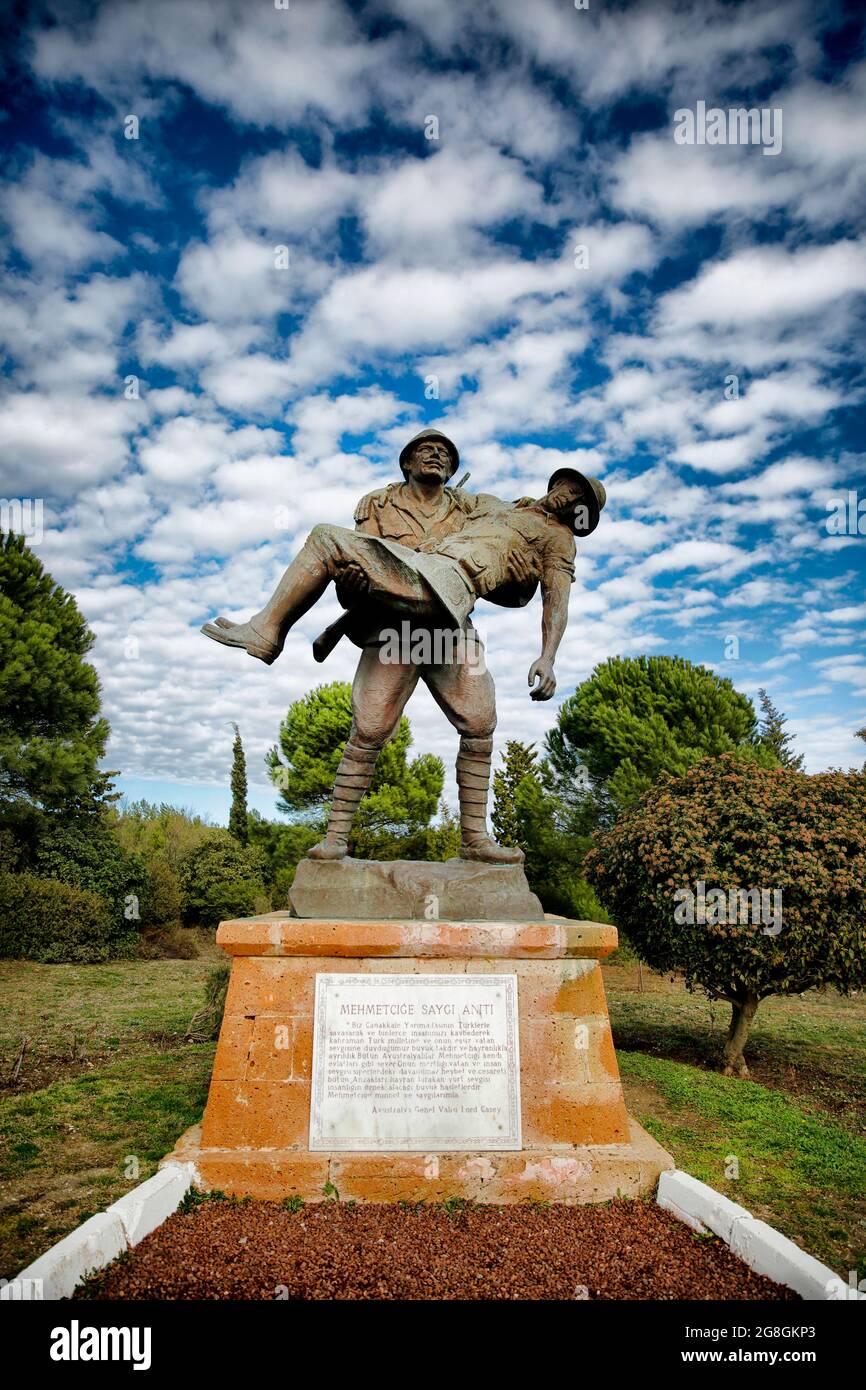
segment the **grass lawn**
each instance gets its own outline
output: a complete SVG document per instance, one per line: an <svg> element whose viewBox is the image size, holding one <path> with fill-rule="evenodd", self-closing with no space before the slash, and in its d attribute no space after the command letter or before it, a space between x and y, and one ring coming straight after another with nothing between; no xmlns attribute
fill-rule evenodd
<svg viewBox="0 0 866 1390"><path fill-rule="evenodd" d="M629 1108L674 1155L678 1164L768 1220L844 1275L860 1261L860 1278L866 1274L866 999L842 1000L831 994L765 1002L759 1011L749 1052L753 1081L724 1078L710 1067L727 1025L726 1010L645 969L641 979L635 963L605 966L610 1008ZM95 966L52 966L0 961L0 1275L10 1276L86 1218L150 1175L178 1136L202 1115L214 1045L183 1042L189 1019L203 1001L205 978L222 955L209 941L201 959L146 961ZM23 1038L27 1040L16 1080L12 1080Z"/></svg>
<svg viewBox="0 0 866 1390"><path fill-rule="evenodd" d="M866 1277L866 999L813 992L802 998L765 1000L759 1008L747 1054L752 1080L723 1077L713 1066L727 1028L729 1009L683 989L681 983L643 969L642 978L636 964L605 966L606 989L629 1111L673 1154L678 1164L794 1239L844 1277L855 1267Z"/></svg>
<svg viewBox="0 0 866 1390"><path fill-rule="evenodd" d="M96 966L50 965L0 961L0 1276L10 1276L87 1218L151 1175L181 1132L200 1118L206 1098L215 1045L183 1042L189 1020L203 1000L204 982L214 963L213 959L127 962ZM24 1037L28 1039L16 1084L8 1084Z"/></svg>

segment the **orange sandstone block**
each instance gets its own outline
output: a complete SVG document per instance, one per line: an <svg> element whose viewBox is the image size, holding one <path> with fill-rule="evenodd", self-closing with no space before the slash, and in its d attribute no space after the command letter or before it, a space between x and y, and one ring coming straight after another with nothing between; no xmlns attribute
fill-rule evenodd
<svg viewBox="0 0 866 1390"><path fill-rule="evenodd" d="M202 1130L203 1148L253 1149L307 1147L309 1134L310 1084L302 1081L223 1082L213 1081L211 1087Z"/></svg>
<svg viewBox="0 0 866 1390"><path fill-rule="evenodd" d="M331 1180L339 1192L342 1200L351 1199L362 1201L436 1201L458 1192L472 1199L480 1196L484 1180L494 1169L487 1155L474 1156L469 1154L352 1153L331 1155Z"/></svg>
<svg viewBox="0 0 866 1390"><path fill-rule="evenodd" d="M312 1016L295 1020L293 1027L292 1066L292 1077L296 1080L305 1080L309 1085L312 1075L313 1025Z"/></svg>
<svg viewBox="0 0 866 1390"><path fill-rule="evenodd" d="M519 986L519 1006L522 1016L537 1015L547 1017L556 1014L584 1016L606 1011L600 969L597 962L563 960L556 962L542 962L548 968L542 973L518 972ZM541 962L531 962L535 966Z"/></svg>
<svg viewBox="0 0 866 1390"><path fill-rule="evenodd" d="M392 956L469 957L491 955L502 959L563 958L603 959L617 945L617 933L614 927L593 922L569 921L549 915L542 921L516 922L351 920L294 918L286 913L271 913L257 918L231 921L221 924L216 939L226 952L236 958L284 958L314 956L336 957L347 956L384 957Z"/></svg>
<svg viewBox="0 0 866 1390"><path fill-rule="evenodd" d="M525 1084L584 1084L618 1082L619 1076L607 1015L579 1018L554 1014L546 1018L529 1015L520 1020L521 1076Z"/></svg>
<svg viewBox="0 0 866 1390"><path fill-rule="evenodd" d="M226 1011L254 1018L262 1015L295 1016L313 1013L316 973L356 973L362 963L357 959L341 959L321 957L286 958L250 958L235 959L226 1004Z"/></svg>
<svg viewBox="0 0 866 1390"><path fill-rule="evenodd" d="M397 958L360 959L357 963L361 973L388 974L464 974L471 963L464 959L444 959L434 958L401 957Z"/></svg>
<svg viewBox="0 0 866 1390"><path fill-rule="evenodd" d="M614 926L592 922L569 922L564 923L565 953L570 957L581 958L604 959L614 951L618 944L618 932Z"/></svg>
<svg viewBox="0 0 866 1390"><path fill-rule="evenodd" d="M263 1081L289 1081L293 1075L293 1040L295 1021L290 1015L267 1014L258 1017L253 1024L253 1034L244 1079L250 1082Z"/></svg>
<svg viewBox="0 0 866 1390"><path fill-rule="evenodd" d="M310 982L309 972L287 970L283 960L248 957L233 960L230 982L226 1000L226 1012L254 1018L265 1012L282 1012L292 1014L304 1005Z"/></svg>
<svg viewBox="0 0 866 1390"><path fill-rule="evenodd" d="M627 1143L629 1135L628 1120L621 1090L618 1086L603 1087L597 1084L587 1086L559 1086L535 1093L524 1090L522 1100L523 1142L525 1148L564 1144L571 1146Z"/></svg>
<svg viewBox="0 0 866 1390"><path fill-rule="evenodd" d="M261 1153L248 1152L226 1153L208 1150L196 1154L196 1166L205 1189L223 1191L229 1195L244 1196L250 1195L259 1200L282 1201L286 1196L299 1195L308 1200L322 1199L329 1176L329 1155L311 1154L300 1151Z"/></svg>
<svg viewBox="0 0 866 1390"><path fill-rule="evenodd" d="M597 962L593 962L590 971L561 980L553 1004L553 1010L558 1013L564 1013L579 1016L607 1013L607 1008L601 968Z"/></svg>
<svg viewBox="0 0 866 1390"><path fill-rule="evenodd" d="M226 1013L223 1019L212 1073L213 1079L231 1081L244 1079L247 1059L253 1038L254 1022L240 1015Z"/></svg>
<svg viewBox="0 0 866 1390"><path fill-rule="evenodd" d="M405 929L398 923L363 922L359 923L335 922L319 924L316 933L311 933L309 926L305 928L308 943L326 947L329 954L339 957L393 955L404 943ZM304 951L309 952L310 948L308 944Z"/></svg>

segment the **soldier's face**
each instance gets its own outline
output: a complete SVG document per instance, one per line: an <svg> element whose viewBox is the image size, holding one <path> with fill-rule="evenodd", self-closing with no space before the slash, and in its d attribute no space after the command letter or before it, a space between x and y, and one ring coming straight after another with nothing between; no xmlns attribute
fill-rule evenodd
<svg viewBox="0 0 866 1390"><path fill-rule="evenodd" d="M407 472L410 477L425 480L438 479L444 483L451 475L451 460L449 452L444 444L437 440L423 441L414 448L407 461Z"/></svg>
<svg viewBox="0 0 866 1390"><path fill-rule="evenodd" d="M582 496L582 490L578 484L567 479L563 479L556 483L543 500L546 509L555 515L563 517L574 512L575 506Z"/></svg>

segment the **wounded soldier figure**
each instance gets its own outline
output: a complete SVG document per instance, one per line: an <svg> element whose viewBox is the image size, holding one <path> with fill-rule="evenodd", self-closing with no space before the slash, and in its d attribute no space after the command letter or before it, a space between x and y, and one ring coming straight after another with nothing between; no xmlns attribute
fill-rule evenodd
<svg viewBox="0 0 866 1390"><path fill-rule="evenodd" d="M350 576L364 603L383 604L390 610L463 632L479 597L514 605L515 576L523 581L517 604L526 603L540 581L542 593L542 650L527 676L532 700L548 700L555 693L554 659L567 625L569 588L574 579L575 536L593 532L606 499L602 483L567 467L554 472L544 497L510 503L491 496L479 496L459 530L443 538L424 541L415 549L391 539L330 524L315 525L263 609L247 621L235 624L222 616L204 624L202 631L216 642L242 649L269 665L281 654L289 630L324 594L329 584ZM336 858L346 854L351 815L372 775L378 748L366 750L353 734L345 754L354 761L345 774L345 797L339 773L328 836L309 853L316 858ZM467 749L467 757L478 767L466 768L466 782L478 781L476 811L483 811L483 827L464 817L463 857L510 863L522 857L519 851L496 845L486 832L486 780L489 776L489 749ZM391 726L391 709L385 718L392 734L402 712L402 703ZM497 591L510 595L497 601Z"/></svg>

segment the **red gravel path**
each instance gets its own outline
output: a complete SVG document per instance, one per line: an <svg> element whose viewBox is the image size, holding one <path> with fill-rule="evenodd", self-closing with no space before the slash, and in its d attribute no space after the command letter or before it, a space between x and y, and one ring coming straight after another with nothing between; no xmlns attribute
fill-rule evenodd
<svg viewBox="0 0 866 1390"><path fill-rule="evenodd" d="M797 1295L748 1270L719 1240L695 1237L691 1230L650 1202L617 1200L603 1206L470 1206L451 1213L442 1206L351 1205L330 1201L291 1212L276 1204L207 1201L186 1214L176 1213L133 1251L90 1279L75 1298L134 1299L605 1299L795 1300Z"/></svg>

